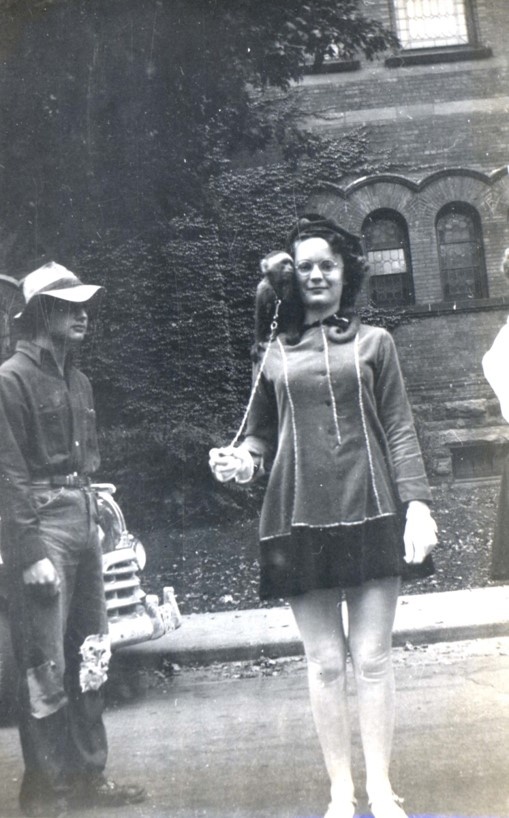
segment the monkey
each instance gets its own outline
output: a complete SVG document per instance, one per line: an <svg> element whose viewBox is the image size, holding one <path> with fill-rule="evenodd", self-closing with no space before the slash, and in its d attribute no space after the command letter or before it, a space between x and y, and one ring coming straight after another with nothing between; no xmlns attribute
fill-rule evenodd
<svg viewBox="0 0 509 818"><path fill-rule="evenodd" d="M298 321L302 311L302 306L297 291L294 272L294 265L292 257L285 251L278 250L269 253L260 261L260 269L263 276L257 287L255 302L255 347L269 339L271 331L271 324L274 319L277 299L281 301L277 318L277 331L286 333L292 336L297 332Z"/></svg>

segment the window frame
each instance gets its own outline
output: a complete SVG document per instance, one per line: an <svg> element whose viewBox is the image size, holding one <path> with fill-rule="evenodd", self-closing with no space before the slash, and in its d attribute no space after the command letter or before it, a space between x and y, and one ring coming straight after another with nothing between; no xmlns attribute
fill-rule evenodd
<svg viewBox="0 0 509 818"><path fill-rule="evenodd" d="M481 44L479 38L479 28L474 0L464 0L465 8L465 21L468 39L468 43L464 44L414 47L401 48L396 55L389 57L385 60L386 67L395 68L408 65L429 64L440 62L454 62L464 60L474 60L485 59L493 56L492 49ZM398 35L398 20L394 0L389 3L391 25L397 37Z"/></svg>
<svg viewBox="0 0 509 818"><path fill-rule="evenodd" d="M442 294L442 298L445 303L464 302L489 299L488 279L487 275L482 224L480 214L474 206L468 203L459 201L453 201L440 208L435 219L435 236L438 254L438 262ZM479 267L473 282L475 293L471 296L464 293L450 295L446 294L446 289L449 285L446 275L449 269L444 266L439 233L439 221L449 215L454 213L466 215L472 218L472 221L478 249Z"/></svg>
<svg viewBox="0 0 509 818"><path fill-rule="evenodd" d="M402 214L391 208L379 208L367 214L362 223L362 237L365 254L369 261L369 253L388 248L377 248L373 249L368 246L366 234L366 229L369 222L384 221L391 221L397 224L402 236L402 242L398 249L403 249L405 263L405 273L397 274L388 274L374 275L370 272L368 276L368 296L369 304L378 309L404 309L415 305L415 292L413 274L412 256L410 246L410 237L407 222ZM406 285L404 289L404 300L396 304L392 303L379 303L375 297L373 281L377 279L382 279L392 275L406 276Z"/></svg>
<svg viewBox="0 0 509 818"><path fill-rule="evenodd" d="M420 46L412 45L407 47L401 46L401 51L404 53L426 51L437 51L435 50L466 48L470 46L474 46L478 44L477 31L474 21L471 3L470 0L462 0L465 10L465 23L467 39L466 43L445 44L437 45L426 45ZM396 8L396 4L399 0L391 0L390 6L392 23L397 37L400 37L398 22L398 16ZM452 0L453 3L458 0Z"/></svg>

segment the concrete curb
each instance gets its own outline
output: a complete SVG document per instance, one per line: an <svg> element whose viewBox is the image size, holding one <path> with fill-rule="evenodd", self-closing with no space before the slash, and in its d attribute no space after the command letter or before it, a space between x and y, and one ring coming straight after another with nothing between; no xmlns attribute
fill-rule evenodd
<svg viewBox="0 0 509 818"><path fill-rule="evenodd" d="M181 628L155 641L120 649L117 653L122 657L138 664L156 665L163 659L182 665L249 660L265 657L274 658L303 655L303 648L290 608L285 606L277 608L264 608L239 611L184 615ZM470 590L403 596L399 599L394 630L394 645L401 646L410 643L415 645L436 642L509 635L509 585Z"/></svg>

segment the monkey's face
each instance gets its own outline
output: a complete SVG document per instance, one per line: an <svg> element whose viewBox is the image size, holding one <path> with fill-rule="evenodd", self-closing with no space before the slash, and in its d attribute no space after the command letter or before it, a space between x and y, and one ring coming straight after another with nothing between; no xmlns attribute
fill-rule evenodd
<svg viewBox="0 0 509 818"><path fill-rule="evenodd" d="M280 274L281 278L281 286L280 284L281 295L283 299L289 299L293 294L295 289L294 266L293 260L289 259L284 261L281 266L281 270Z"/></svg>
<svg viewBox="0 0 509 818"><path fill-rule="evenodd" d="M289 254L283 252L273 257L267 265L267 270L266 274L270 283L278 295L283 298L288 298L293 288L294 276L294 267L293 260Z"/></svg>
<svg viewBox="0 0 509 818"><path fill-rule="evenodd" d="M292 282L294 274L294 264L292 259L288 258L281 262L281 267L280 271L281 281L285 283L289 283Z"/></svg>

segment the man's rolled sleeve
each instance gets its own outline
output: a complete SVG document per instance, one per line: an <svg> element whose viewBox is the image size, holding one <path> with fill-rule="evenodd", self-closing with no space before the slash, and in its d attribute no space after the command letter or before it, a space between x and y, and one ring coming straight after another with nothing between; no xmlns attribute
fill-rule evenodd
<svg viewBox="0 0 509 818"><path fill-rule="evenodd" d="M40 538L38 516L33 503L31 487L31 480L24 453L30 444L26 419L26 405L22 394L20 385L12 375L0 374L0 515L2 519L2 552L6 560L24 568L45 557L47 552Z"/></svg>

